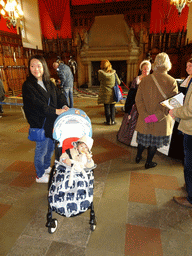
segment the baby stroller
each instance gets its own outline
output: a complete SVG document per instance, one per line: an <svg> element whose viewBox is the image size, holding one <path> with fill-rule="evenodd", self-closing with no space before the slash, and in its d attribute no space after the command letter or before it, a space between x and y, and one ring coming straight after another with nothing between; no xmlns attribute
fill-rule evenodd
<svg viewBox="0 0 192 256"><path fill-rule="evenodd" d="M76 169L76 171L72 171L72 167L62 162L58 162L62 152L66 152L70 153L68 149L73 147L72 142L76 141L80 138L85 135L92 137L92 131L91 122L89 118L83 110L72 108L66 112L60 115L56 120L54 124L53 137L56 141L58 143L55 150L56 152L56 157L55 164L52 177L51 177L49 186L48 203L48 210L46 227L48 227L48 232L51 234L55 232L57 228L58 224L57 219L52 219L52 212L54 211L59 214L66 217L71 217L76 216L90 209L90 228L93 232L96 227L96 219L93 204L93 194L94 176L93 171L96 167L96 165L92 168L85 168L81 171Z"/></svg>

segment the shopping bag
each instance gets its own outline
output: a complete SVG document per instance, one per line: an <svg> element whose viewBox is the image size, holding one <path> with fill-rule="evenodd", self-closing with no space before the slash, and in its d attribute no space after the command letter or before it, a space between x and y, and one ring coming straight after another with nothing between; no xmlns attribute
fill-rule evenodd
<svg viewBox="0 0 192 256"><path fill-rule="evenodd" d="M138 116L138 111L137 113L136 105L134 104L130 113L131 114L125 113L123 120L119 130L117 134L117 140L127 145L130 145L134 132Z"/></svg>
<svg viewBox="0 0 192 256"><path fill-rule="evenodd" d="M114 91L114 101L118 102L123 99L123 97L118 84L117 81L116 74L115 77L115 86L113 87Z"/></svg>

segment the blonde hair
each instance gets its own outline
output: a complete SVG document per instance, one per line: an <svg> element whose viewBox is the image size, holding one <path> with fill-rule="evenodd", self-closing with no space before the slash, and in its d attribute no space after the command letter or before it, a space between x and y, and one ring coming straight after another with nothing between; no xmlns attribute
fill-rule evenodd
<svg viewBox="0 0 192 256"><path fill-rule="evenodd" d="M156 57L154 62L152 66L152 69L155 71L159 69L166 71L169 71L172 67L172 66L169 56L164 52L160 53L156 56Z"/></svg>
<svg viewBox="0 0 192 256"><path fill-rule="evenodd" d="M141 72L143 68L146 64L148 66L151 71L151 65L150 61L146 60L145 60L141 62L140 65L140 70Z"/></svg>
<svg viewBox="0 0 192 256"><path fill-rule="evenodd" d="M100 66L100 68L106 72L111 72L112 68L112 67L111 63L107 60L102 60Z"/></svg>

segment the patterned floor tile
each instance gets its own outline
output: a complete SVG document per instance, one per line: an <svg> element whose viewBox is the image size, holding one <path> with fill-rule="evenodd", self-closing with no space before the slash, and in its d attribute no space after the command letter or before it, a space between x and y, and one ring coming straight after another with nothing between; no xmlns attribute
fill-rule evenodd
<svg viewBox="0 0 192 256"><path fill-rule="evenodd" d="M11 205L4 204L0 204L0 218L2 218L7 212L11 207Z"/></svg>
<svg viewBox="0 0 192 256"><path fill-rule="evenodd" d="M130 184L129 197L129 201L132 202L136 202L149 204L156 205L156 198L153 180L152 177L152 175L148 174L139 173L131 172Z"/></svg>
<svg viewBox="0 0 192 256"><path fill-rule="evenodd" d="M126 227L125 251L125 255L131 256L133 255L152 256L156 255L160 256L164 256L163 255L161 240L161 233L159 229L153 228L144 227L133 225L127 224Z"/></svg>

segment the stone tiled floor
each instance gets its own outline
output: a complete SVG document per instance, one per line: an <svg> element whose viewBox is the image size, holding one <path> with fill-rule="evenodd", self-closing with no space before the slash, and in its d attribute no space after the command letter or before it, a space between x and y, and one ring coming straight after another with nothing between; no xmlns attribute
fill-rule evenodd
<svg viewBox="0 0 192 256"><path fill-rule="evenodd" d="M75 97L75 107L84 110L92 120L94 145L93 150L93 157L97 165L95 172L94 205L97 218L97 226L95 231L91 232L89 225L89 211L79 216L71 218L66 218L54 213L54 217L58 219L58 229L53 235L49 234L45 226L47 210L47 184L36 184L35 179L35 171L33 163L35 144L27 139L28 125L22 114L20 109L4 107L5 113L0 120L0 216L0 255L19 256L33 255L46 256L52 255L65 256L130 256L134 255L141 256L150 256L154 255L161 256L192 256L192 211L178 206L172 200L173 195L186 195L181 188L184 182L183 175L183 167L181 161L169 158L159 153L154 157L158 164L156 168L145 170L144 166L146 158L146 152L144 152L143 159L139 164L135 164L136 149L119 143L115 138L124 114L119 109L116 117L117 125L103 126L104 117L103 106L98 106L96 97Z"/></svg>

